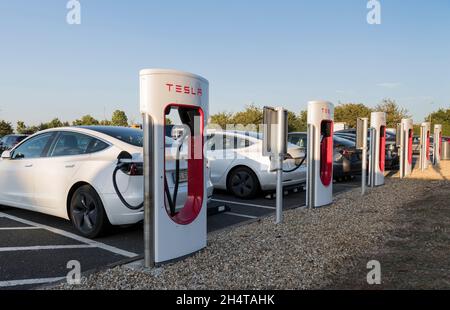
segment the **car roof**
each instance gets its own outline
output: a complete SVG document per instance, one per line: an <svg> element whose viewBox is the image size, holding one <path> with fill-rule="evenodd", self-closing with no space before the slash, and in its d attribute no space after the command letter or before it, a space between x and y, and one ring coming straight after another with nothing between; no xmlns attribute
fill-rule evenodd
<svg viewBox="0 0 450 310"><path fill-rule="evenodd" d="M219 134L238 137L251 140L255 142L260 141L262 140L262 134L260 133L255 132L235 131L217 130L211 129L207 129L207 134ZM260 134L261 138L257 138Z"/></svg>

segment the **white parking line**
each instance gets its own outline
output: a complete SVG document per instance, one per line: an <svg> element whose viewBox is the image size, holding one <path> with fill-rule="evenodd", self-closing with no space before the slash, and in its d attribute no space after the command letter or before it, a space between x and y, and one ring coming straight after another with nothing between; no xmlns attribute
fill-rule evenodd
<svg viewBox="0 0 450 310"><path fill-rule="evenodd" d="M268 209L273 210L277 209L275 207L260 205L245 203L238 202L234 201L229 201L217 199L212 199L212 201L223 203L226 203L240 205L254 207Z"/></svg>
<svg viewBox="0 0 450 310"><path fill-rule="evenodd" d="M15 230L36 230L41 229L43 228L37 227L0 227L0 231Z"/></svg>
<svg viewBox="0 0 450 310"><path fill-rule="evenodd" d="M96 248L95 246L85 244L87 245L65 245L45 246L34 246L14 247L0 247L0 252L4 252L23 251L30 251L51 250L72 249L92 248Z"/></svg>
<svg viewBox="0 0 450 310"><path fill-rule="evenodd" d="M241 217L252 219L256 219L259 217L255 216L254 216L242 214L231 212L226 212L223 214L228 215L229 215Z"/></svg>
<svg viewBox="0 0 450 310"><path fill-rule="evenodd" d="M31 279L20 280L4 281L0 281L0 287L10 287L27 285L42 284L50 283L59 281L65 279L65 277L57 277L53 278L49 278Z"/></svg>
<svg viewBox="0 0 450 310"><path fill-rule="evenodd" d="M90 246L99 248L122 256L130 258L138 256L138 254L124 250L102 243L85 238L65 231L60 229L55 228L45 225L37 223L20 218L4 213L0 212L0 217L4 217L24 224L29 225L47 230L51 232L74 240L90 245Z"/></svg>

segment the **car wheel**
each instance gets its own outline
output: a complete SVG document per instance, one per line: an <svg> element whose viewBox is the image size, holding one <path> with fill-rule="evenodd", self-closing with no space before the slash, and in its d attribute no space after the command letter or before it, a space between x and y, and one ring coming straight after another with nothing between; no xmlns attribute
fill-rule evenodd
<svg viewBox="0 0 450 310"><path fill-rule="evenodd" d="M259 182L254 172L250 169L246 167L240 167L233 170L230 174L228 178L227 187L230 192L235 196L239 198L245 199L249 199L254 197L257 193L259 189Z"/></svg>
<svg viewBox="0 0 450 310"><path fill-rule="evenodd" d="M90 185L84 185L76 190L71 200L69 212L70 212L70 218L75 229L83 236L89 238L94 238L101 235L109 225L109 223L101 200L96 191Z"/></svg>

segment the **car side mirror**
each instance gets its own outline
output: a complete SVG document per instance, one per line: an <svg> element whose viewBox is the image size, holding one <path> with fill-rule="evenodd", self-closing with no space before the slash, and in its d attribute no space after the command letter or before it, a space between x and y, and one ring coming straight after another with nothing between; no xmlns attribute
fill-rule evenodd
<svg viewBox="0 0 450 310"><path fill-rule="evenodd" d="M1 158L4 159L11 159L11 152L7 150L5 151L1 154Z"/></svg>

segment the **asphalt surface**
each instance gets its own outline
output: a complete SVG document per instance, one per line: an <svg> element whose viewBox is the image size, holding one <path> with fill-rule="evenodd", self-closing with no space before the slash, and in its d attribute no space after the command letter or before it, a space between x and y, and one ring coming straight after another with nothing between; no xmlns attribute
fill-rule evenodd
<svg viewBox="0 0 450 310"><path fill-rule="evenodd" d="M34 288L46 283L64 279L70 270L66 267L69 261L76 260L80 262L82 272L89 271L139 257L143 254L143 225L139 224L127 227L115 227L106 236L93 240L86 239L78 236L69 222L62 219L28 211L8 207L0 206L0 289L27 289ZM224 212L208 216L208 232L220 230L235 225L241 225L258 218L274 214L276 201L272 196L263 194L251 200L240 200L229 195L225 192L218 192L213 195L212 206L227 206ZM296 208L305 206L305 193L302 189L297 192L289 191L284 198L284 209ZM340 192L360 186L360 178L334 184L334 193Z"/></svg>

